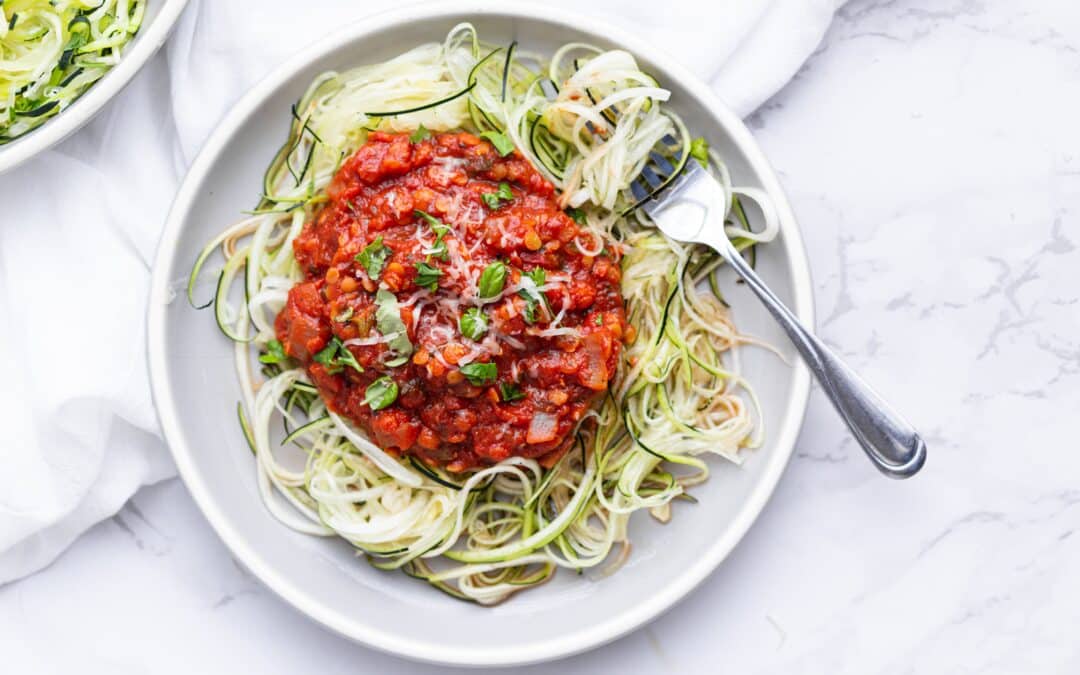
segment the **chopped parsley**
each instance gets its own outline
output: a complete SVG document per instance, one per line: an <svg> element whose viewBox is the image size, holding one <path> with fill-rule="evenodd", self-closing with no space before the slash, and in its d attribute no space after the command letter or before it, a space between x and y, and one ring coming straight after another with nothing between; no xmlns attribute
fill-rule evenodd
<svg viewBox="0 0 1080 675"><path fill-rule="evenodd" d="M388 258L393 251L384 245L382 235L378 235L374 241L366 246L360 253L355 256L354 260L362 266L372 280L378 279Z"/></svg>

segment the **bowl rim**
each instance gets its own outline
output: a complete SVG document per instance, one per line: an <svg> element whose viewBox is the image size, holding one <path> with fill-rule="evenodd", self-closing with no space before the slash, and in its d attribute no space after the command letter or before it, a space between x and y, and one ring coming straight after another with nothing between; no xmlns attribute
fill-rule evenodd
<svg viewBox="0 0 1080 675"><path fill-rule="evenodd" d="M38 128L0 147L0 175L11 170L62 141L93 119L115 95L120 93L166 41L171 31L189 0L163 0L163 4L149 25L141 28L129 50L123 56L119 63L109 70L104 77L75 100L71 106Z"/></svg>
<svg viewBox="0 0 1080 675"><path fill-rule="evenodd" d="M165 440L182 478L198 507L227 547L258 579L294 608L335 633L376 650L412 660L445 665L494 667L531 664L578 654L614 640L646 624L679 602L726 558L756 520L772 494L789 461L804 419L810 390L810 372L799 358L791 364L790 406L773 433L771 451L758 482L726 531L704 551L696 563L663 589L631 609L604 622L556 639L519 645L476 648L435 645L418 638L384 631L379 626L342 614L310 598L301 586L283 575L244 541L224 512L217 509L184 441L171 388L164 343L169 278L166 272L203 177L213 168L225 146L277 87L321 57L380 32L420 20L451 19L467 14L582 26L614 44L647 58L671 80L683 86L719 123L762 180L762 186L773 198L780 220L793 290L792 310L805 324L813 326L814 314L811 277L804 245L795 217L774 172L746 126L707 85L663 51L636 36L584 14L561 9L556 17L543 5L517 0L506 0L495 5L483 0L444 0L388 10L351 23L310 44L270 72L238 100L207 139L182 182L166 220L154 260L147 318L147 352L154 405Z"/></svg>

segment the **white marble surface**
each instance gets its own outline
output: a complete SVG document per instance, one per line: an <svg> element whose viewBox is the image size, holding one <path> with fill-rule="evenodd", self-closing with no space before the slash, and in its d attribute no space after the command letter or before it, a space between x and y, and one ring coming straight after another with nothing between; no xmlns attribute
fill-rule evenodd
<svg viewBox="0 0 1080 675"><path fill-rule="evenodd" d="M1073 0L853 0L798 78L750 121L780 173L805 231L816 284L821 333L927 433L931 455L924 473L910 483L892 483L875 474L816 391L794 461L760 520L730 559L689 599L650 626L602 649L531 672L698 672L717 666L730 673L1031 673L1080 671L1080 489L1077 419L1080 408L1080 33L1080 6ZM0 649L6 673L192 673L196 672L429 673L440 669L400 661L338 639L297 614L235 565L178 482L172 481L139 494L117 517L95 528L48 570L0 589Z"/></svg>

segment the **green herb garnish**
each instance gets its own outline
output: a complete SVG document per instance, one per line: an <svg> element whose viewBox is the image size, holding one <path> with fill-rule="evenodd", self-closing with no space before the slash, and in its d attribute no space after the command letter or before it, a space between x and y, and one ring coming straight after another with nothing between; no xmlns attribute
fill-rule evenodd
<svg viewBox="0 0 1080 675"><path fill-rule="evenodd" d="M372 280L378 279L388 258L392 252L388 247L384 246L382 235L378 235L375 240L364 248L360 253L355 256L354 260L362 266Z"/></svg>
<svg viewBox="0 0 1080 675"><path fill-rule="evenodd" d="M480 137L488 140L494 146L501 156L505 157L514 151L514 145L510 138L505 134L497 131L486 131L480 134Z"/></svg>
<svg viewBox="0 0 1080 675"><path fill-rule="evenodd" d="M441 226L442 227L446 227L444 223L439 219L424 211L419 209L414 209L414 215L427 221L433 228Z"/></svg>
<svg viewBox="0 0 1080 675"><path fill-rule="evenodd" d="M392 405L398 396L399 391L398 386L395 381L388 376L384 376L377 379L367 386L365 393L365 398L364 402L370 407L372 411L377 411Z"/></svg>
<svg viewBox="0 0 1080 675"><path fill-rule="evenodd" d="M433 292L437 290L438 285L438 281L442 273L440 269L431 265L426 262L417 262L415 265L418 273L416 279L416 285L426 288Z"/></svg>
<svg viewBox="0 0 1080 675"><path fill-rule="evenodd" d="M586 214L584 210L574 207L570 207L565 210L565 212L576 224L586 224Z"/></svg>
<svg viewBox="0 0 1080 675"><path fill-rule="evenodd" d="M338 350L337 344L331 341L326 347L314 355L313 360L323 365L328 373L334 374L343 370L342 366L336 363L336 357Z"/></svg>
<svg viewBox="0 0 1080 675"><path fill-rule="evenodd" d="M497 191L492 193L484 193L481 197L487 207L491 210L497 210L504 201L511 201L514 196L509 184L505 182L500 182Z"/></svg>
<svg viewBox="0 0 1080 675"><path fill-rule="evenodd" d="M472 340L477 341L485 334L488 328L488 320L482 309L476 307L467 309L459 319L458 325L460 334Z"/></svg>
<svg viewBox="0 0 1080 675"><path fill-rule="evenodd" d="M524 317L527 324L534 324L537 319L537 310L541 302L547 304L546 295L538 289L546 282L546 271L541 267L523 273L522 281L527 280L532 283L524 283L518 293L526 302Z"/></svg>
<svg viewBox="0 0 1080 675"><path fill-rule="evenodd" d="M335 374L342 371L346 365L359 372L364 372L363 368L357 361L352 353L341 341L338 337L334 336L325 348L321 350L314 356L314 360L324 366L329 374Z"/></svg>
<svg viewBox="0 0 1080 675"><path fill-rule="evenodd" d="M505 264L500 261L495 261L486 266L479 277L478 288L480 298L492 298L498 296L502 291L504 287L507 274L507 268Z"/></svg>
<svg viewBox="0 0 1080 675"><path fill-rule="evenodd" d="M527 396L516 384L503 382L498 384L500 397L503 402L511 402L523 399Z"/></svg>
<svg viewBox="0 0 1080 675"><path fill-rule="evenodd" d="M410 135L409 139L411 143L418 143L431 137L429 130L425 128L423 124L420 124L418 128Z"/></svg>
<svg viewBox="0 0 1080 675"><path fill-rule="evenodd" d="M282 343L275 339L271 339L266 346L266 352L259 356L259 361L265 364L273 364L280 363L286 360L287 356L284 350Z"/></svg>
<svg viewBox="0 0 1080 675"><path fill-rule="evenodd" d="M444 237L450 231L450 227L437 218L421 210L414 210L414 215L427 221L431 226L436 235L436 239L433 245L429 258L433 257L445 261L449 260L449 255Z"/></svg>
<svg viewBox="0 0 1080 675"><path fill-rule="evenodd" d="M459 368L460 372L468 379L470 383L476 386L481 386L495 382L498 375L497 365L493 363L471 363Z"/></svg>
<svg viewBox="0 0 1080 675"><path fill-rule="evenodd" d="M413 345L409 339L406 327L400 316L400 307L396 296L391 292L385 289L379 289L376 294L376 325L380 334L389 338L388 347L399 356L407 357L413 353Z"/></svg>

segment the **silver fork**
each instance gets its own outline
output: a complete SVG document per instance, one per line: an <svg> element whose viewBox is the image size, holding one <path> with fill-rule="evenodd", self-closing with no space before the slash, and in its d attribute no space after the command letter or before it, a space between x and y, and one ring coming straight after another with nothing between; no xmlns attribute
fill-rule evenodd
<svg viewBox="0 0 1080 675"><path fill-rule="evenodd" d="M632 192L641 200L640 206L667 236L678 241L704 244L714 249L747 283L786 332L822 386L825 392L871 461L880 471L893 478L909 478L921 469L926 459L926 446L916 430L885 403L876 393L800 322L759 277L732 244L724 229L724 190L713 177L692 160L676 179L672 180L672 164L656 154L653 158L657 168L647 166L641 175L648 188L636 183Z"/></svg>

